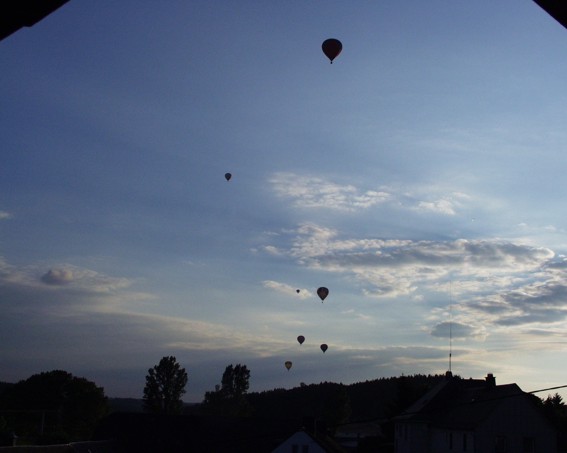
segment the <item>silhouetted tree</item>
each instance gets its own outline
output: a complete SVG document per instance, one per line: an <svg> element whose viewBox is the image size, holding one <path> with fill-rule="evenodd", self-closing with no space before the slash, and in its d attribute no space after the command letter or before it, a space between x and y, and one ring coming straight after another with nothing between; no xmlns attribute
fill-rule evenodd
<svg viewBox="0 0 567 453"><path fill-rule="evenodd" d="M251 408L247 400L246 396L249 386L250 370L244 365L238 364L234 367L232 364L226 367L222 377L220 386L216 386L215 391L206 392L203 403L203 411L223 415L243 416L251 414Z"/></svg>
<svg viewBox="0 0 567 453"><path fill-rule="evenodd" d="M556 393L553 395L548 395L546 399L543 402L544 407L551 409L553 411L562 413L564 410L565 405L564 405L562 396L560 394Z"/></svg>
<svg viewBox="0 0 567 453"><path fill-rule="evenodd" d="M241 397L246 394L249 388L249 384L250 372L245 365L237 364L234 368L232 364L227 366L223 374L221 382L221 389L230 397Z"/></svg>
<svg viewBox="0 0 567 453"><path fill-rule="evenodd" d="M558 431L558 443L559 451L567 451L567 409L563 401L563 398L557 392L553 395L548 395L546 399L542 399L535 397L534 398L539 401L543 409L543 411L551 422L555 425Z"/></svg>
<svg viewBox="0 0 567 453"><path fill-rule="evenodd" d="M55 370L37 374L12 386L3 393L0 404L1 409L19 411L19 415L10 421L6 420L5 424L10 423L10 428L19 436L29 437L40 443L66 442L80 440L88 440L97 423L108 411L108 404L103 388L84 378L75 377L66 371Z"/></svg>
<svg viewBox="0 0 567 453"><path fill-rule="evenodd" d="M146 383L143 396L144 409L149 412L164 414L177 414L181 412L183 405L181 397L185 392L185 387L188 380L188 376L185 369L181 367L174 356L170 356L161 358L159 364L149 369L146 378Z"/></svg>

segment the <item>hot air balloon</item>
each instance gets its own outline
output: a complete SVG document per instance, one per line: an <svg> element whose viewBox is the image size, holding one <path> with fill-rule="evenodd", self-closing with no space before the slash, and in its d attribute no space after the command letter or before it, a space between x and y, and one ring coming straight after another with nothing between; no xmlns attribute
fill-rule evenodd
<svg viewBox="0 0 567 453"><path fill-rule="evenodd" d="M298 340L299 344L303 344L304 340L305 342L305 337L302 335L301 335L297 337L297 342Z"/></svg>
<svg viewBox="0 0 567 453"><path fill-rule="evenodd" d="M232 176L231 173L225 173L225 178L228 182L230 180Z"/></svg>
<svg viewBox="0 0 567 453"><path fill-rule="evenodd" d="M332 38L324 41L322 45L322 49L324 54L330 59L331 64L336 57L341 53L342 49L342 43L336 39Z"/></svg>
<svg viewBox="0 0 567 453"><path fill-rule="evenodd" d="M300 289L296 289L296 293L300 293Z"/></svg>
<svg viewBox="0 0 567 453"><path fill-rule="evenodd" d="M286 361L285 364L286 369L289 371L292 366L292 362L290 361Z"/></svg>
<svg viewBox="0 0 567 453"><path fill-rule="evenodd" d="M321 300L324 301L327 296L328 296L329 292L328 288L324 287L320 287L319 289L318 287L317 293Z"/></svg>
<svg viewBox="0 0 567 453"><path fill-rule="evenodd" d="M328 348L328 345L326 344L321 344L320 348L323 352L324 354Z"/></svg>

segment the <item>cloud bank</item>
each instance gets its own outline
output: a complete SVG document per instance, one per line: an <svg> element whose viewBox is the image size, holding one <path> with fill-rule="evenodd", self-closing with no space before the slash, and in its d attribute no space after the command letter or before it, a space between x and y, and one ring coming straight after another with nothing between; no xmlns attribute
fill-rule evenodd
<svg viewBox="0 0 567 453"><path fill-rule="evenodd" d="M311 223L306 223L299 226L276 245L269 245L278 249L280 255L292 259L307 269L327 272L348 280L358 286L361 293L369 298L390 301L402 298L415 298L423 301L438 299L438 295L451 293L456 300L455 304L458 317L454 325L456 337L477 337L484 336L480 323L503 327L518 326L530 324L553 324L567 320L567 275L564 261L559 260L549 248L533 246L501 240L470 240L460 239L451 241L382 239L378 238L355 238L342 235L338 230ZM437 337L446 336L446 323L440 322L433 327L431 334Z"/></svg>

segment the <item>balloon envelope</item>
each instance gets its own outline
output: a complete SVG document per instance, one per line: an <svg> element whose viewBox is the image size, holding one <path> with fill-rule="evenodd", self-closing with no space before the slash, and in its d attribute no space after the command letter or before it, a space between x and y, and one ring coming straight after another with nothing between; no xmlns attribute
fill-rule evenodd
<svg viewBox="0 0 567 453"><path fill-rule="evenodd" d="M320 287L319 289L318 287L317 293L321 300L324 301L327 296L328 296L329 292L328 288L324 287Z"/></svg>
<svg viewBox="0 0 567 453"><path fill-rule="evenodd" d="M297 341L301 344L303 344L304 340L305 342L305 337L302 335L301 335L297 337Z"/></svg>
<svg viewBox="0 0 567 453"><path fill-rule="evenodd" d="M225 173L225 178L228 182L230 180L232 176L231 173Z"/></svg>
<svg viewBox="0 0 567 453"><path fill-rule="evenodd" d="M300 289L296 289L296 293L300 293Z"/></svg>
<svg viewBox="0 0 567 453"><path fill-rule="evenodd" d="M324 354L328 348L328 345L326 344L321 344L321 346L320 347L323 352Z"/></svg>
<svg viewBox="0 0 567 453"><path fill-rule="evenodd" d="M322 49L324 54L329 58L331 63L332 63L335 58L341 53L342 49L342 44L338 39L331 38L324 41L322 45Z"/></svg>
<svg viewBox="0 0 567 453"><path fill-rule="evenodd" d="M292 362L290 361L286 361L285 364L286 369L289 371L292 366Z"/></svg>

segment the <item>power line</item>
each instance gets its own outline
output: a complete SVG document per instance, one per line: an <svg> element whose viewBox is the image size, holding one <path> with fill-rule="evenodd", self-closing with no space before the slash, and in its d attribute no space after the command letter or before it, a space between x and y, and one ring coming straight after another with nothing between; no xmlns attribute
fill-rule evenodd
<svg viewBox="0 0 567 453"><path fill-rule="evenodd" d="M526 392L525 393L533 394L545 391L555 390L565 388L567 388L567 385L562 385L560 386L552 387L543 389Z"/></svg>

